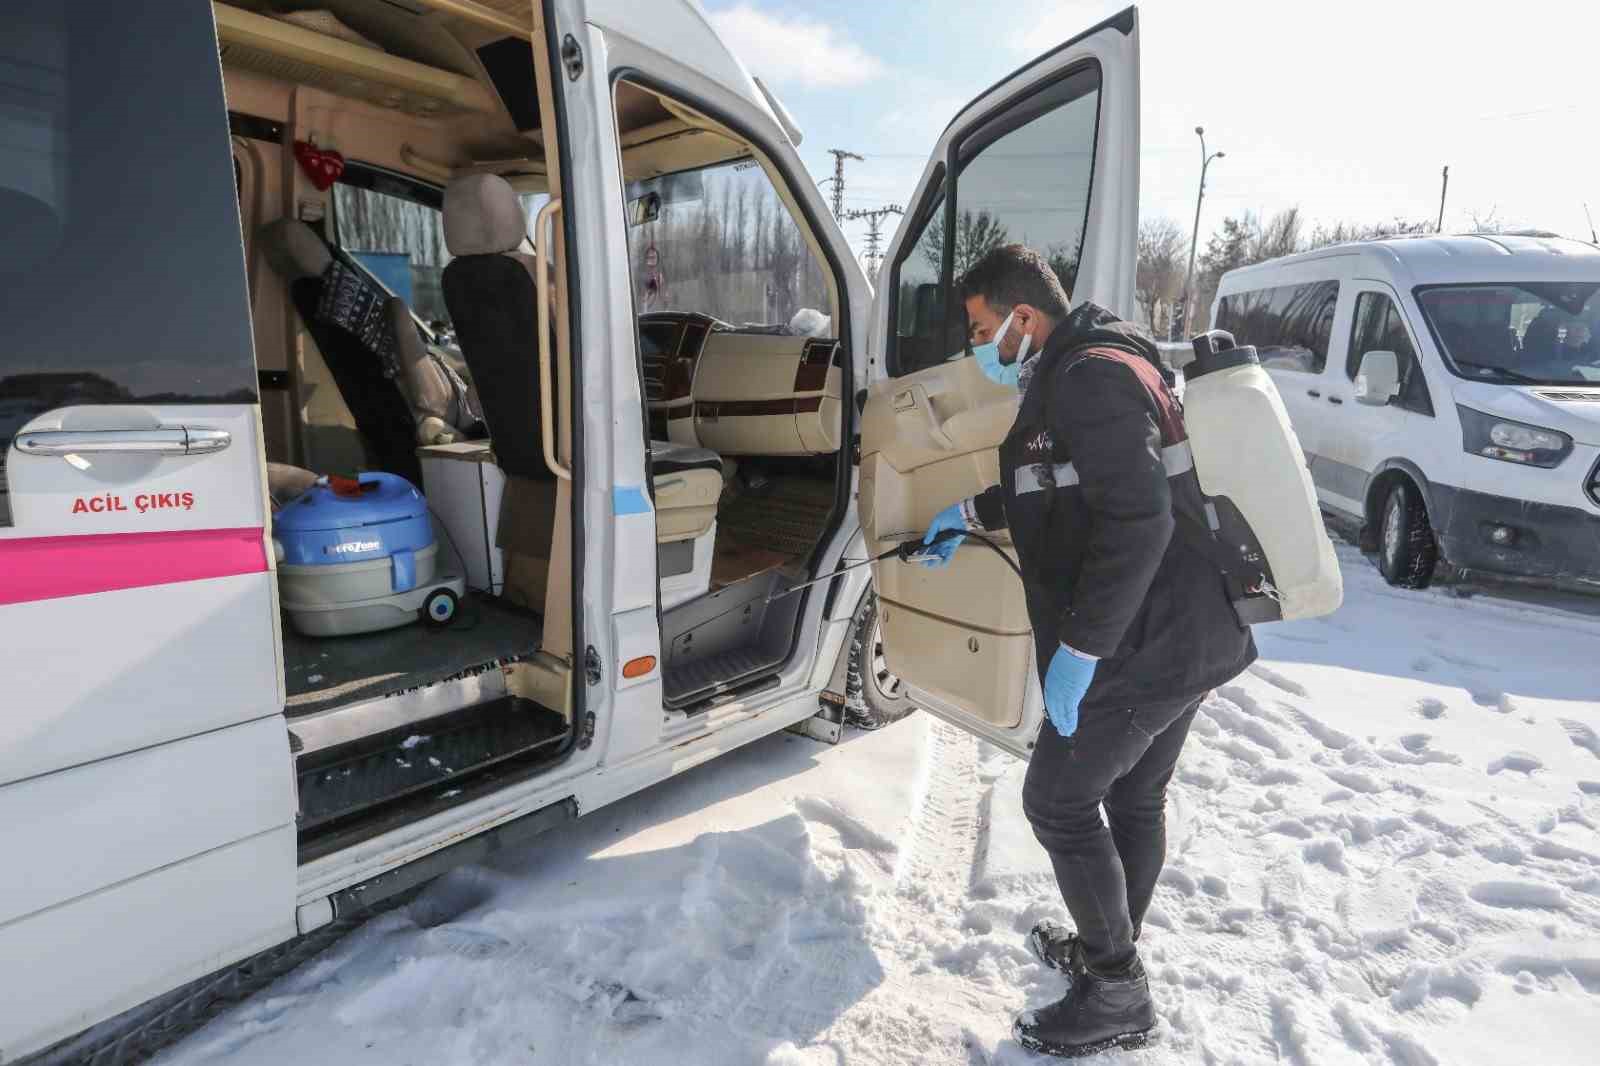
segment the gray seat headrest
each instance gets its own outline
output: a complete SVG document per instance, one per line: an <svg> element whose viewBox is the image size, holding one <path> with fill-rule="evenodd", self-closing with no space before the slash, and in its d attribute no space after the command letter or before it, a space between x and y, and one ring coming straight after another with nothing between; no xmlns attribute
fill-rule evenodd
<svg viewBox="0 0 1600 1066"><path fill-rule="evenodd" d="M447 247L452 256L495 254L517 250L527 236L527 218L517 194L505 178L491 174L476 174L455 179L446 187L443 204L443 225Z"/></svg>
<svg viewBox="0 0 1600 1066"><path fill-rule="evenodd" d="M307 224L291 217L283 217L266 224L257 231L263 251L272 267L289 283L308 277L321 277L332 260L330 250Z"/></svg>

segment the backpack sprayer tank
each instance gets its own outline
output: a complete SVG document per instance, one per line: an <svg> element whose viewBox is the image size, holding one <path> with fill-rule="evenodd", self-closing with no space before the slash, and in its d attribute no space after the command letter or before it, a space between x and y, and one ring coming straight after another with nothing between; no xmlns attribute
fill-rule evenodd
<svg viewBox="0 0 1600 1066"><path fill-rule="evenodd" d="M1235 604L1245 622L1311 618L1332 613L1342 602L1342 575L1320 511L1305 458L1273 380L1260 365L1255 348L1236 345L1233 335L1217 329L1193 338L1196 359L1185 368L1184 416L1200 486L1207 499L1207 516L1229 573L1256 595Z"/></svg>

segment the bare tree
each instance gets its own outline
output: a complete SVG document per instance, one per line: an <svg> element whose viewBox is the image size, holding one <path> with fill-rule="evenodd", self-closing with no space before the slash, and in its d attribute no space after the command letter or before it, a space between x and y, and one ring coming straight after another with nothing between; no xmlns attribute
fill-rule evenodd
<svg viewBox="0 0 1600 1066"><path fill-rule="evenodd" d="M724 255L733 270L744 269L748 264L748 230L750 187L741 181L737 186L731 201L728 219L728 234L724 242ZM757 189L756 194L758 199L765 190Z"/></svg>
<svg viewBox="0 0 1600 1066"><path fill-rule="evenodd" d="M1467 232L1477 234L1501 234L1506 232L1511 226L1499 215L1497 206L1491 206L1487 212L1475 210L1469 213L1470 223Z"/></svg>
<svg viewBox="0 0 1600 1066"><path fill-rule="evenodd" d="M1058 243L1048 246L1045 253L1048 262L1052 270L1056 275L1069 299L1073 291L1080 263L1082 242L1081 237L1076 245L1069 248L1066 244Z"/></svg>
<svg viewBox="0 0 1600 1066"><path fill-rule="evenodd" d="M1198 312L1186 328L1192 333L1204 328L1208 318L1207 311L1223 274L1234 269L1304 250L1302 235L1304 221L1299 206L1282 210L1264 221L1255 211L1246 210L1241 216L1225 218L1219 230L1213 233L1198 258L1199 266L1196 288Z"/></svg>
<svg viewBox="0 0 1600 1066"><path fill-rule="evenodd" d="M963 210L958 217L954 252L953 277L959 278L990 250L1006 243L1009 238L1009 230L987 210L977 211ZM931 270L936 274L941 270L944 244L944 217L939 213L930 222L920 243L920 249Z"/></svg>
<svg viewBox="0 0 1600 1066"><path fill-rule="evenodd" d="M1198 275L1195 288L1196 298L1194 320L1185 322L1186 333L1194 334L1208 326L1208 309L1223 274L1256 261L1253 257L1260 242L1260 222L1255 213L1247 210L1239 217L1226 217L1217 231L1212 234L1198 257Z"/></svg>
<svg viewBox="0 0 1600 1066"><path fill-rule="evenodd" d="M1259 226L1251 251L1252 261L1259 262L1292 254L1302 249L1301 236L1303 221L1299 206L1294 206L1283 210L1272 216Z"/></svg>
<svg viewBox="0 0 1600 1066"><path fill-rule="evenodd" d="M1385 237L1432 233L1434 223L1425 219L1406 219L1398 216L1388 222L1362 223L1342 221L1330 224L1318 224L1313 230L1306 247L1317 248L1356 241L1379 239Z"/></svg>
<svg viewBox="0 0 1600 1066"><path fill-rule="evenodd" d="M1153 333L1163 332L1157 323L1157 312L1163 304L1170 304L1182 282L1187 245L1180 224L1165 216L1142 220L1139 229L1137 251L1136 296Z"/></svg>

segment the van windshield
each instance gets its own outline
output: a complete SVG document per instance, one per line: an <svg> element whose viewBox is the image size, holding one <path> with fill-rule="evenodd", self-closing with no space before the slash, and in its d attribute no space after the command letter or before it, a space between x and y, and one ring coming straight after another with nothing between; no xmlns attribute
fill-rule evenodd
<svg viewBox="0 0 1600 1066"><path fill-rule="evenodd" d="M1600 283L1592 282L1474 284L1418 288L1415 295L1449 367L1459 376L1474 380L1531 384L1600 385Z"/></svg>
<svg viewBox="0 0 1600 1066"><path fill-rule="evenodd" d="M832 306L824 274L801 230L761 166L752 160L738 160L631 183L626 192L632 204L651 202L659 206L658 217L629 226L630 255L638 311L695 311L740 327L789 327L803 310L813 311L799 322L821 331Z"/></svg>

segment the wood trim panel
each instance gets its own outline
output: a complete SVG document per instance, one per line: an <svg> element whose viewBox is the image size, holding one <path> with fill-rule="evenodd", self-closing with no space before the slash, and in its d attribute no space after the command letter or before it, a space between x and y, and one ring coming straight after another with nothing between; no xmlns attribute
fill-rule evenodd
<svg viewBox="0 0 1600 1066"><path fill-rule="evenodd" d="M821 408L823 396L757 401L725 401L696 403L692 406L695 418L710 419L737 417L781 415L793 415L816 412Z"/></svg>
<svg viewBox="0 0 1600 1066"><path fill-rule="evenodd" d="M793 388L796 393L821 391L826 388L829 368L838 350L838 342L831 340L813 340L806 344L795 374Z"/></svg>

